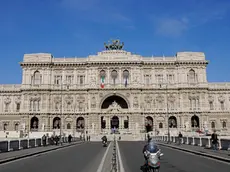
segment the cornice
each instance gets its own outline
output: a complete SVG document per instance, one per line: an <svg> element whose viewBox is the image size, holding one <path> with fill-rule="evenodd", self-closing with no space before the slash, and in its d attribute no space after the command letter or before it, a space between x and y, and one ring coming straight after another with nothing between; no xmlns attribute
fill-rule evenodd
<svg viewBox="0 0 230 172"><path fill-rule="evenodd" d="M151 65L152 66L181 66L192 65L197 66L202 65L200 66L207 65L208 63L208 61L147 61L144 60L140 61L94 61L76 62L48 62L50 63L44 62L23 62L19 64L23 67L46 67L77 67L87 67L104 66L102 65L111 66L120 66L120 65L124 66L128 65L132 65L137 66L135 65L147 66Z"/></svg>

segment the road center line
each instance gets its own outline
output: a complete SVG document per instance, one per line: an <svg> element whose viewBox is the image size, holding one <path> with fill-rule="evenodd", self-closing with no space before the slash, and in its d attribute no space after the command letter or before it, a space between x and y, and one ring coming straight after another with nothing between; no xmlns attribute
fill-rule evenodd
<svg viewBox="0 0 230 172"><path fill-rule="evenodd" d="M105 153L103 157L97 170L97 172L101 172L103 168L104 163L109 150L111 146L111 142L110 142L108 147L107 148Z"/></svg>
<svg viewBox="0 0 230 172"><path fill-rule="evenodd" d="M119 146L117 140L116 142L117 151L118 157L119 167L120 171L118 172L125 172L123 165L123 164L120 152Z"/></svg>

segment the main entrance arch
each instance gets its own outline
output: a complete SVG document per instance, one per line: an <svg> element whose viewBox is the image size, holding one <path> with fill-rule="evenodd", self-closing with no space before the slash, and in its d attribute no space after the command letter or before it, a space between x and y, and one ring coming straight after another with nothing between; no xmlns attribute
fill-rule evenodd
<svg viewBox="0 0 230 172"><path fill-rule="evenodd" d="M121 108L128 109L128 104L126 100L120 96L118 95L113 95L111 96L110 96L104 99L104 100L101 105L101 109L106 109L111 105L112 105L113 102L116 102Z"/></svg>

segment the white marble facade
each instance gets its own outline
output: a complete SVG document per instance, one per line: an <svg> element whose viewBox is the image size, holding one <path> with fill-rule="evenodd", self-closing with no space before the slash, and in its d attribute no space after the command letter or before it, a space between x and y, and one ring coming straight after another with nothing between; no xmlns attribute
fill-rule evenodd
<svg viewBox="0 0 230 172"><path fill-rule="evenodd" d="M97 54L82 58L78 57L72 58L55 58L50 54L45 53L29 54L25 54L23 60L20 64L23 72L22 80L22 84L18 85L0 85L0 131L20 131L25 133L30 131L37 132L52 132L58 130L62 127L64 132L68 132L73 133L83 131L89 134L97 134L103 132L111 133L111 127L118 128L119 132L140 133L147 131L166 132L169 120L170 130L189 131L193 131L199 129L202 131L215 129L221 132L229 133L230 123L230 83L208 83L207 80L206 68L208 63L203 52L178 52L174 57L144 57L122 50L105 50ZM60 120L62 120L62 126L60 126Z"/></svg>

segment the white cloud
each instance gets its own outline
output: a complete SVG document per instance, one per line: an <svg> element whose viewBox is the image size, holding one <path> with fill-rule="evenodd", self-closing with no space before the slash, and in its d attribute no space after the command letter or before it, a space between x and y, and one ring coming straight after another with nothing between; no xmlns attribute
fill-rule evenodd
<svg viewBox="0 0 230 172"><path fill-rule="evenodd" d="M163 18L161 19L157 19L157 21L155 23L155 29L156 33L162 35L166 36L175 37L180 36L187 28L188 30L188 25L189 23L187 18L178 19L168 18Z"/></svg>

